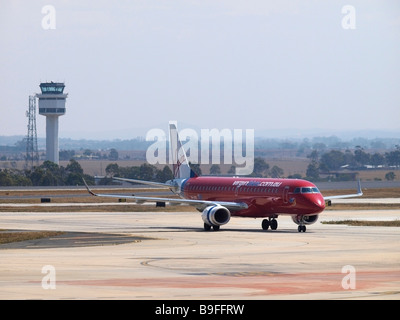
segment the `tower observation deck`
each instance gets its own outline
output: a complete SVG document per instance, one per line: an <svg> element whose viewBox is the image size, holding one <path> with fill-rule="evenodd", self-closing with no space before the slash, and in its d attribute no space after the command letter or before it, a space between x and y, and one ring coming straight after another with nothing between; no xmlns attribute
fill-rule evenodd
<svg viewBox="0 0 400 320"><path fill-rule="evenodd" d="M46 160L49 160L57 164L59 163L58 130L58 117L64 115L66 111L65 105L68 94L64 94L64 90L65 86L64 83L47 82L40 84L41 94L36 94L36 96L39 100L39 114L46 116Z"/></svg>

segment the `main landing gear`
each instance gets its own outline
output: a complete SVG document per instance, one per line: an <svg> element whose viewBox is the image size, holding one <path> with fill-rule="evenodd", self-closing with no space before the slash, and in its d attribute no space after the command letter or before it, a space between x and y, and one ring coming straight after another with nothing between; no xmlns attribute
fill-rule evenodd
<svg viewBox="0 0 400 320"><path fill-rule="evenodd" d="M262 224L262 229L267 231L270 226L271 230L276 230L278 226L278 223L276 219L274 218L272 218L267 219L263 219Z"/></svg>
<svg viewBox="0 0 400 320"><path fill-rule="evenodd" d="M298 228L298 232L306 232L306 226L304 225L299 225Z"/></svg>

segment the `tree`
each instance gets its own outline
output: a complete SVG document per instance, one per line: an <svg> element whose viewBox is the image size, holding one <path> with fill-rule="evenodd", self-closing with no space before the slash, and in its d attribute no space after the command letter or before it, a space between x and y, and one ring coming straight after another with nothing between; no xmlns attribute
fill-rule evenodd
<svg viewBox="0 0 400 320"><path fill-rule="evenodd" d="M72 158L66 168L66 172L67 171L71 173L74 173L82 175L83 174L83 170L81 166L76 160L73 159Z"/></svg>
<svg viewBox="0 0 400 320"><path fill-rule="evenodd" d="M319 168L318 163L317 161L313 161L308 165L306 173L306 177L311 180L314 181L318 180L320 178L319 175Z"/></svg>
<svg viewBox="0 0 400 320"><path fill-rule="evenodd" d="M210 169L210 174L213 175L219 175L221 174L221 170L219 165L217 164L213 164Z"/></svg>
<svg viewBox="0 0 400 320"><path fill-rule="evenodd" d="M277 166L273 166L271 170L270 169L270 174L272 178L279 178L283 176L284 172L285 171L281 168Z"/></svg>
<svg viewBox="0 0 400 320"><path fill-rule="evenodd" d="M233 164L230 169L229 169L227 173L230 174L234 175L236 172L236 168Z"/></svg>
<svg viewBox="0 0 400 320"><path fill-rule="evenodd" d="M67 185L82 185L83 183L82 178L84 174L83 175L83 170L81 166L76 160L73 159L72 158L66 168L66 170L68 173L68 175L65 181L66 186ZM85 180L87 180L86 177Z"/></svg>
<svg viewBox="0 0 400 320"><path fill-rule="evenodd" d="M364 149L358 146L354 153L355 159L357 163L359 166L363 166L369 164L370 162L370 154L367 153L362 150Z"/></svg>
<svg viewBox="0 0 400 320"><path fill-rule="evenodd" d="M72 159L75 155L75 151L73 150L60 150L59 153L59 159L62 160L68 160Z"/></svg>
<svg viewBox="0 0 400 320"><path fill-rule="evenodd" d="M119 155L116 149L112 148L110 151L108 158L110 160L114 161L118 160L119 156Z"/></svg>
<svg viewBox="0 0 400 320"><path fill-rule="evenodd" d="M143 163L139 168L139 179L143 180L152 181L156 175L156 167L147 163Z"/></svg>
<svg viewBox="0 0 400 320"><path fill-rule="evenodd" d="M197 163L193 163L189 162L189 165L193 171L193 172L199 176L203 175L202 174L202 171L199 164Z"/></svg>
<svg viewBox="0 0 400 320"><path fill-rule="evenodd" d="M389 166L400 166L400 150L398 147L397 150L389 152L390 153L385 153L385 155L386 161Z"/></svg>
<svg viewBox="0 0 400 320"><path fill-rule="evenodd" d="M320 168L325 168L328 170L337 170L342 166L346 164L345 158L344 154L340 151L335 150L331 150L331 151L322 155L320 162Z"/></svg>
<svg viewBox="0 0 400 320"><path fill-rule="evenodd" d="M90 157L92 155L92 151L89 149L85 149L83 153L84 156L86 157Z"/></svg>
<svg viewBox="0 0 400 320"><path fill-rule="evenodd" d="M65 184L68 185L82 185L83 183L82 178L82 174L72 172L70 173L69 173L65 181Z"/></svg>
<svg viewBox="0 0 400 320"><path fill-rule="evenodd" d="M164 170L157 170L156 177L156 181L162 182L166 182L166 181L174 179L173 178L173 174L169 166L167 165L165 165L163 169Z"/></svg>
<svg viewBox="0 0 400 320"><path fill-rule="evenodd" d="M257 157L254 160L254 168L252 176L261 177L263 177L265 174L267 177L267 171L269 168L269 164L265 162L265 160L261 158Z"/></svg>
<svg viewBox="0 0 400 320"><path fill-rule="evenodd" d="M9 170L0 170L0 186L12 186L13 184L13 180L11 176L8 171Z"/></svg>
<svg viewBox="0 0 400 320"><path fill-rule="evenodd" d="M108 165L107 166L105 170L107 176L118 176L120 171L117 163L112 163Z"/></svg>
<svg viewBox="0 0 400 320"><path fill-rule="evenodd" d="M385 162L385 157L382 155L378 153L374 153L370 158L371 164L372 165L376 167L384 164Z"/></svg>
<svg viewBox="0 0 400 320"><path fill-rule="evenodd" d="M388 172L387 174L386 172L385 179L389 181L393 181L394 180L396 176L394 172Z"/></svg>
<svg viewBox="0 0 400 320"><path fill-rule="evenodd" d="M318 161L319 155L318 151L317 150L313 150L310 155L306 156L309 158L313 161Z"/></svg>

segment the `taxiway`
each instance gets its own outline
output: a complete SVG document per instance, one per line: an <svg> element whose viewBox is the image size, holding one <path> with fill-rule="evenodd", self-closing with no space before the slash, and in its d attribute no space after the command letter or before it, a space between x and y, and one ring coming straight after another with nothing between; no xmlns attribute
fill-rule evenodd
<svg viewBox="0 0 400 320"><path fill-rule="evenodd" d="M0 229L15 230L49 230L66 231L64 235L53 238L0 245L0 299L199 299L400 299L400 229L395 227L358 227L320 224L320 221L344 219L392 220L400 218L400 210L363 210L359 211L326 211L322 213L318 222L308 227L306 233L297 233L297 227L289 217L279 216L279 226L277 231L263 231L260 226L261 219L234 218L218 232L203 232L200 214L192 212L138 212L126 213L112 212L40 213L0 212ZM55 288L46 288L47 274L42 272L44 266L52 266ZM355 284L355 288L345 288L350 275ZM354 267L353 274L347 273L346 265Z"/></svg>

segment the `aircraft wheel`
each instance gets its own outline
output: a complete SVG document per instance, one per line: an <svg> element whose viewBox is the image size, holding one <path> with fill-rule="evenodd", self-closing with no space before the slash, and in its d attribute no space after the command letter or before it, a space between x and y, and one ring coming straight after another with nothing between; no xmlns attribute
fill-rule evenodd
<svg viewBox="0 0 400 320"><path fill-rule="evenodd" d="M268 229L270 225L270 224L269 220L265 219L262 221L262 229L264 230L268 230Z"/></svg>
<svg viewBox="0 0 400 320"><path fill-rule="evenodd" d="M210 225L206 223L204 223L204 230L206 231L210 231L211 229L211 225Z"/></svg>
<svg viewBox="0 0 400 320"><path fill-rule="evenodd" d="M215 231L219 231L220 230L220 226L213 226L213 230Z"/></svg>
<svg viewBox="0 0 400 320"><path fill-rule="evenodd" d="M276 219L274 219L270 221L271 230L276 230L278 226L278 223Z"/></svg>
<svg viewBox="0 0 400 320"><path fill-rule="evenodd" d="M306 226L305 225L302 225L298 226L298 232L306 232Z"/></svg>

